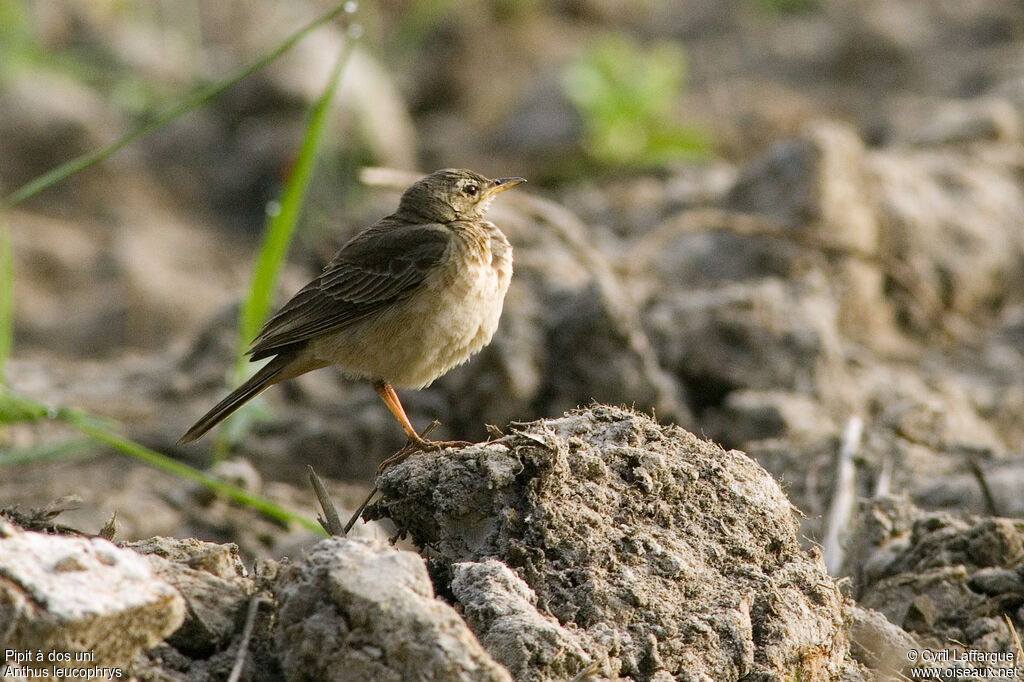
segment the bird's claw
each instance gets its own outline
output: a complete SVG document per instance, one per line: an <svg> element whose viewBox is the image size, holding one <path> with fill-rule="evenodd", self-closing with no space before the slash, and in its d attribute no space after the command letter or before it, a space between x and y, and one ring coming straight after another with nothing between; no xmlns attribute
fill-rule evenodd
<svg viewBox="0 0 1024 682"><path fill-rule="evenodd" d="M387 468L402 462L414 453L419 452L433 451L440 452L447 448L454 447L466 447L474 444L468 441L455 440L447 441L437 441L429 440L421 437L417 439L410 438L408 442L399 450L395 454L381 462L377 469L376 473L379 477Z"/></svg>

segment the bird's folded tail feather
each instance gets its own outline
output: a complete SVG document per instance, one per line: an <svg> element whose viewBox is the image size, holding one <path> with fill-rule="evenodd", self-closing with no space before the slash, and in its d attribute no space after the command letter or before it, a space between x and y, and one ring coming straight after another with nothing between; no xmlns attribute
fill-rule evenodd
<svg viewBox="0 0 1024 682"><path fill-rule="evenodd" d="M278 375L294 360L294 356L290 354L284 354L276 357L262 368L254 375L218 403L202 417L179 439L178 444L183 444L196 440L229 416L239 408L278 380Z"/></svg>

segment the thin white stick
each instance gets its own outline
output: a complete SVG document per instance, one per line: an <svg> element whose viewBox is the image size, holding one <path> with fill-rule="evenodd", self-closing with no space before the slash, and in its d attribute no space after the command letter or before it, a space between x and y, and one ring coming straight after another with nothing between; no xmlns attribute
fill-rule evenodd
<svg viewBox="0 0 1024 682"><path fill-rule="evenodd" d="M848 421L844 430L842 443L837 458L837 468L832 505L829 511L823 545L824 560L830 575L837 575L842 563L844 554L841 542L845 537L853 510L855 499L856 473L853 457L859 448L863 432L863 419L853 415Z"/></svg>

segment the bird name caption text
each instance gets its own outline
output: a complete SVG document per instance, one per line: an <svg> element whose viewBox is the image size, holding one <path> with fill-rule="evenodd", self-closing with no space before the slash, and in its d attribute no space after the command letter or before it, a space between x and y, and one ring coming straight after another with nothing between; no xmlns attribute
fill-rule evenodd
<svg viewBox="0 0 1024 682"><path fill-rule="evenodd" d="M107 680L124 678L124 673L119 667L95 666L95 653L91 651L68 651L36 649L21 650L13 649L4 649L4 662L0 667L0 679L6 680L26 678L40 678L90 680Z"/></svg>

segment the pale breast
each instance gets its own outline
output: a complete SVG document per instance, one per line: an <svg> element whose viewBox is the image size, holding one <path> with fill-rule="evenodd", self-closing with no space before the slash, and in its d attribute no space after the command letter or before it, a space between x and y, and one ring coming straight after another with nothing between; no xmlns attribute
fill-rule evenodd
<svg viewBox="0 0 1024 682"><path fill-rule="evenodd" d="M507 239L492 223L477 223L474 230L456 231L447 255L424 282L419 291L373 319L329 337L315 340L313 350L316 356L337 365L350 375L387 381L400 388L421 388L457 365L466 361L489 342L497 328L512 273L512 251Z"/></svg>

